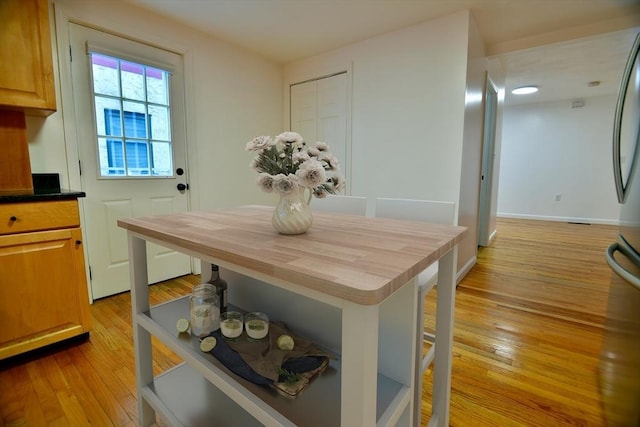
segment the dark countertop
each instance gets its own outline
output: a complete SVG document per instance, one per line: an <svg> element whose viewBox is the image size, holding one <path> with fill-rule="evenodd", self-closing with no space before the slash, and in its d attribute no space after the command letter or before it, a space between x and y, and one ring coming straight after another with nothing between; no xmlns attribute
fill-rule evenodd
<svg viewBox="0 0 640 427"><path fill-rule="evenodd" d="M61 189L35 189L34 194L1 195L0 196L0 204L40 201L48 201L65 200L76 199L82 197L87 197L85 192Z"/></svg>

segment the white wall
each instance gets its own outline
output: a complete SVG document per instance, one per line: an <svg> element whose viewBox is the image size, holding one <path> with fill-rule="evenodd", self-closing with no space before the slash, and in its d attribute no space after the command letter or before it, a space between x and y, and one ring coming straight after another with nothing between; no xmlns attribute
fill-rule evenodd
<svg viewBox="0 0 640 427"><path fill-rule="evenodd" d="M399 197L440 200L458 202L459 190L465 91L468 13L464 12L389 33L306 59L287 64L285 68L285 99L288 99L288 86L293 83L343 70L351 70L352 140L352 194L371 198L380 197ZM284 118L289 116L286 104Z"/></svg>
<svg viewBox="0 0 640 427"><path fill-rule="evenodd" d="M65 48L60 49L64 56L58 59L57 41L64 47L68 41L67 21L77 22L182 54L185 59L185 79L188 151L192 209L203 209L258 202L266 199L254 183L255 175L248 167L252 155L244 151L245 143L257 134L280 132L282 123L281 66L256 55L154 14L118 0L55 0L56 28L53 33L55 77L58 111L47 118L29 117L27 123L32 172L47 172L60 173L63 187L80 190L80 179L77 169L77 157L74 127L75 123L70 88L61 84L60 78L69 78L69 62Z"/></svg>
<svg viewBox="0 0 640 427"><path fill-rule="evenodd" d="M498 204L498 215L502 216L593 223L617 223L619 212L613 179L611 150L614 112L616 97L612 96L587 98L583 108L571 108L571 101L567 101L507 107L504 112ZM561 195L561 201L555 201L556 193Z"/></svg>

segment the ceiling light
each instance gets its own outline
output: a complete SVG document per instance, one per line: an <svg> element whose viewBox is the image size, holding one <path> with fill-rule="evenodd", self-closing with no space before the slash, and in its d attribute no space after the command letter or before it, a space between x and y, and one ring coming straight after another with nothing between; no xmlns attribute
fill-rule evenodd
<svg viewBox="0 0 640 427"><path fill-rule="evenodd" d="M522 86L524 87L519 87L512 90L512 94L519 95L531 94L536 92L538 91L538 87L534 86Z"/></svg>

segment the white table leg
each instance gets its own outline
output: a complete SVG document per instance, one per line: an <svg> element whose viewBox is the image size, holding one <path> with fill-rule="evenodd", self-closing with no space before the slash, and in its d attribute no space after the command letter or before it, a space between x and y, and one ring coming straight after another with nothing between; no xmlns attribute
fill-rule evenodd
<svg viewBox="0 0 640 427"><path fill-rule="evenodd" d="M416 308L416 337L415 362L414 385L415 389L414 396L414 408L413 425L419 427L421 422L422 383L423 377L423 372L422 368L423 360L423 342L424 320L424 300L426 295L424 286L416 286L417 301Z"/></svg>
<svg viewBox="0 0 640 427"><path fill-rule="evenodd" d="M370 306L360 305L345 302L342 313L342 354L341 423L342 427L367 426L376 426L376 418L378 347L379 309L378 305Z"/></svg>
<svg viewBox="0 0 640 427"><path fill-rule="evenodd" d="M437 294L435 346L432 404L432 420L436 421L435 425L442 427L448 427L451 389L452 355L454 323L455 293L456 285L456 267L457 249L453 249L439 259Z"/></svg>
<svg viewBox="0 0 640 427"><path fill-rule="evenodd" d="M155 412L142 396L141 389L153 381L151 334L135 322L138 314L149 310L148 278L147 267L146 240L129 235L130 273L131 286L136 290L132 289L131 296L134 347L135 351L135 364L137 388L138 410L138 424L145 427L156 423Z"/></svg>
<svg viewBox="0 0 640 427"><path fill-rule="evenodd" d="M419 311L418 306L416 279L411 279L407 284L397 291L380 305L379 338L379 350L378 371L385 376L407 386L411 389L411 401L398 422L390 425L407 427L419 424L420 397L416 382L420 376L419 373L421 358L418 350L416 337L422 333L422 326L418 335L416 315Z"/></svg>

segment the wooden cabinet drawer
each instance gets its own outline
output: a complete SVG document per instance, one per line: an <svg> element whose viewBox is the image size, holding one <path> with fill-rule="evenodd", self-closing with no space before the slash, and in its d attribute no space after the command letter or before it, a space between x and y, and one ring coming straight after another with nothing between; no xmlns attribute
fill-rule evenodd
<svg viewBox="0 0 640 427"><path fill-rule="evenodd" d="M19 203L0 204L0 235L61 228L78 227L80 222L77 200L64 200L62 201L46 201Z"/></svg>

